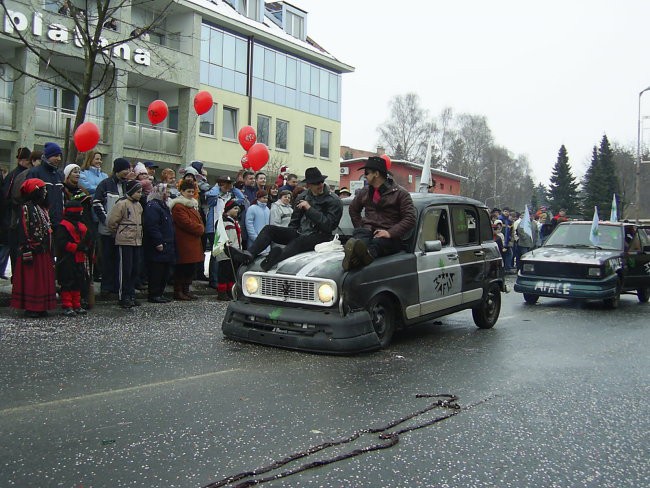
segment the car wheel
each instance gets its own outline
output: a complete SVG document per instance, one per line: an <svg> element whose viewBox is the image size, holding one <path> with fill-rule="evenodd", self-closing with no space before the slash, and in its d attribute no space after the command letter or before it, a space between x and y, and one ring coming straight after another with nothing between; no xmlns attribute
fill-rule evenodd
<svg viewBox="0 0 650 488"><path fill-rule="evenodd" d="M637 289L637 296L640 303L647 303L650 297L650 287L644 287L642 288Z"/></svg>
<svg viewBox="0 0 650 488"><path fill-rule="evenodd" d="M480 304L472 309L472 315L475 323L479 328L486 329L492 328L496 323L499 316L501 304L501 295L499 285L493 282L488 289L486 295Z"/></svg>
<svg viewBox="0 0 650 488"><path fill-rule="evenodd" d="M616 309L619 307L620 301L621 288L621 284L620 279L617 284L615 295L614 297L606 299L604 301L605 307L611 309Z"/></svg>
<svg viewBox="0 0 650 488"><path fill-rule="evenodd" d="M369 312L373 328L379 340L381 348L385 348L390 344L396 328L396 321L395 308L391 299L386 296L378 295L373 298L367 305L367 311Z"/></svg>
<svg viewBox="0 0 650 488"><path fill-rule="evenodd" d="M524 292L523 297L526 303L532 305L536 304L538 302L539 296L537 295L525 293Z"/></svg>

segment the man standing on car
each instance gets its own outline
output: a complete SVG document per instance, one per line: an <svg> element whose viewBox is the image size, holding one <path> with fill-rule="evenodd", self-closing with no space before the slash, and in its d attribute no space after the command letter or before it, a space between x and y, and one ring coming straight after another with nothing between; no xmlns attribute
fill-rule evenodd
<svg viewBox="0 0 650 488"><path fill-rule="evenodd" d="M345 271L370 264L375 258L396 253L403 248L403 240L414 227L416 220L416 212L413 202L409 193L390 178L386 166L385 160L380 157L372 156L362 168L369 184L357 193L349 208L349 213L354 227L353 236L345 245L345 256L343 262L343 267ZM365 216L361 216L362 209L365 209Z"/></svg>
<svg viewBox="0 0 650 488"><path fill-rule="evenodd" d="M272 243L285 244L285 248L273 247L267 256L260 265L263 270L267 271L283 260L300 253L313 250L315 245L332 239L332 233L337 227L341 219L343 210L341 201L329 188L325 183L326 175L322 175L318 167L311 167L306 170L305 182L307 189L298 195L288 227L273 225L264 226L253 243L245 252L233 247L225 246L226 254L241 263L248 264L268 246Z"/></svg>

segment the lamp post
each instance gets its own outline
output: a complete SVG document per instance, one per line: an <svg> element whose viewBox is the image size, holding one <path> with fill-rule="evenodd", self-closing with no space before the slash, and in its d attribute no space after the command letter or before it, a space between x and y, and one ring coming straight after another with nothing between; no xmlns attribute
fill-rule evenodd
<svg viewBox="0 0 650 488"><path fill-rule="evenodd" d="M640 192L641 184L640 180L641 168L641 158L642 160L641 151L641 100L643 93L650 90L650 86L639 92L638 101L638 110L637 155L636 170L635 193L635 203L636 223L638 224L640 220L640 209L641 205L640 198Z"/></svg>

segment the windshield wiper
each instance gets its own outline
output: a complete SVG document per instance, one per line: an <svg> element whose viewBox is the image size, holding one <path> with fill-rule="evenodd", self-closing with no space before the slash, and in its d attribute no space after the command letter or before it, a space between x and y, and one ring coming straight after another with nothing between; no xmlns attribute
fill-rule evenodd
<svg viewBox="0 0 650 488"><path fill-rule="evenodd" d="M581 248L596 249L601 250L602 248L602 247L594 245L580 244L574 244L567 247Z"/></svg>

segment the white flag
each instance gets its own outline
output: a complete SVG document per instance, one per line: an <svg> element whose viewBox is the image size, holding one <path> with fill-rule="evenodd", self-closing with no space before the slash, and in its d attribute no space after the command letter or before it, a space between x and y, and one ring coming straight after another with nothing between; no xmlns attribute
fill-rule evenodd
<svg viewBox="0 0 650 488"><path fill-rule="evenodd" d="M611 207L610 221L613 222L617 222L617 209L616 196L617 195L613 194L612 206Z"/></svg>
<svg viewBox="0 0 650 488"><path fill-rule="evenodd" d="M530 237L532 238L532 232L530 216L529 211L527 206L526 204L524 214L521 221L520 226L523 231L524 232Z"/></svg>
<svg viewBox="0 0 650 488"><path fill-rule="evenodd" d="M597 205L594 208L594 214L592 222L589 240L595 246L599 246L599 232L598 228L599 222Z"/></svg>

